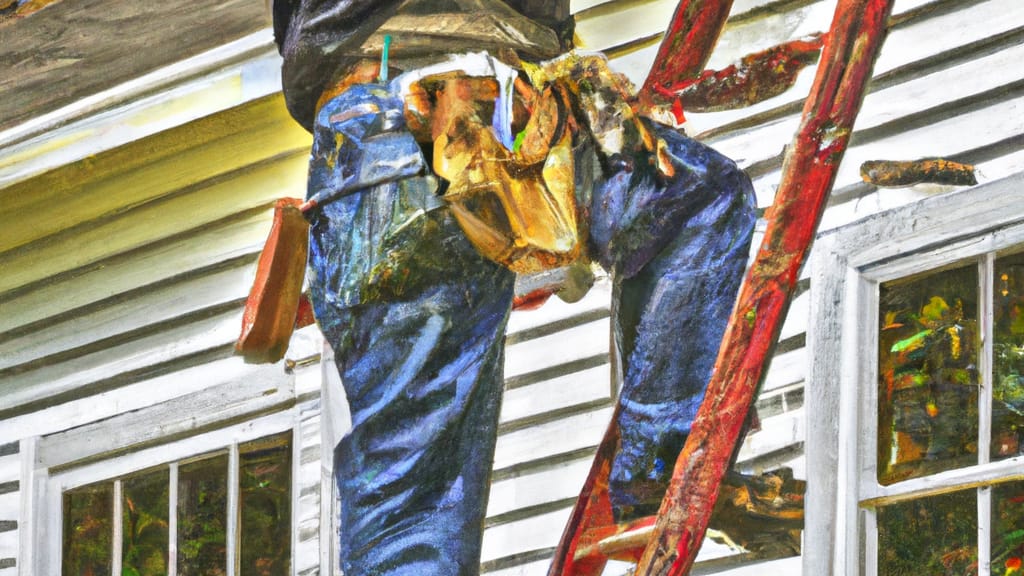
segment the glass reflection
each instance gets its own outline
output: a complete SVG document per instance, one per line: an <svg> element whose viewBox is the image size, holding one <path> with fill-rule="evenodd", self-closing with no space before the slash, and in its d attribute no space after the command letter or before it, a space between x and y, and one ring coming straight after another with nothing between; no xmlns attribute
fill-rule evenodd
<svg viewBox="0 0 1024 576"><path fill-rule="evenodd" d="M122 480L122 576L159 576L167 574L169 533L168 528L169 506L169 471L165 469Z"/></svg>
<svg viewBox="0 0 1024 576"><path fill-rule="evenodd" d="M1024 428L1024 253L997 259L995 267L993 337L993 392L991 457L995 460L1011 457L1022 453L1020 433Z"/></svg>
<svg viewBox="0 0 1024 576"><path fill-rule="evenodd" d="M113 505L113 482L99 484L65 492L63 496L63 544L62 575L67 576L105 576L110 574L112 569L112 527Z"/></svg>
<svg viewBox="0 0 1024 576"><path fill-rule="evenodd" d="M978 281L977 265L971 265L880 285L879 295L878 478L880 483L886 484L976 463L978 419L977 401L979 332L977 319Z"/></svg>
<svg viewBox="0 0 1024 576"><path fill-rule="evenodd" d="M228 456L226 454L179 466L177 514L178 512L178 542L177 563L179 576L220 576L226 574L226 537Z"/></svg>
<svg viewBox="0 0 1024 576"><path fill-rule="evenodd" d="M1020 574L1024 562L1024 482L1011 482L993 487L992 507L991 570L993 575L1005 575Z"/></svg>
<svg viewBox="0 0 1024 576"><path fill-rule="evenodd" d="M878 545L878 576L907 576L911 575L948 576L976 575L978 571L976 490L964 491L881 507L877 512L879 540Z"/></svg>
<svg viewBox="0 0 1024 576"><path fill-rule="evenodd" d="M290 560L291 500L290 492L292 459L289 433L239 446L240 456L240 523L239 534L240 574L259 576L271 576L289 573Z"/></svg>

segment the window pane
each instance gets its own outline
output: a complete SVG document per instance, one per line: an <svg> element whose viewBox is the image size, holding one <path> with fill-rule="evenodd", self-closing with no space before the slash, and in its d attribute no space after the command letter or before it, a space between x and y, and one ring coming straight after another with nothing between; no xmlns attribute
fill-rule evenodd
<svg viewBox="0 0 1024 576"><path fill-rule="evenodd" d="M240 574L259 576L271 576L290 573L291 513L291 457L290 434L284 434L240 446L240 540Z"/></svg>
<svg viewBox="0 0 1024 576"><path fill-rule="evenodd" d="M122 480L123 503L122 508L122 576L161 576L167 574L169 537L168 527L169 471L165 469Z"/></svg>
<svg viewBox="0 0 1024 576"><path fill-rule="evenodd" d="M62 573L66 576L108 576L112 569L112 526L113 504L113 484L109 482L65 492L63 496L63 550Z"/></svg>
<svg viewBox="0 0 1024 576"><path fill-rule="evenodd" d="M993 488L992 531L991 547L992 559L992 575L1021 574L1022 564L1024 557L1024 482L1014 482L998 485Z"/></svg>
<svg viewBox="0 0 1024 576"><path fill-rule="evenodd" d="M972 265L881 285L879 298L878 478L880 483L885 484L977 463L978 408L977 401L979 332L977 320L978 284L977 266Z"/></svg>
<svg viewBox="0 0 1024 576"><path fill-rule="evenodd" d="M878 576L935 575L960 576L977 574L977 510L975 489L927 498L878 508L877 515L879 536L878 547Z"/></svg>
<svg viewBox="0 0 1024 576"><path fill-rule="evenodd" d="M226 574L226 532L228 455L223 455L179 466L178 495L178 547L177 562L179 576L218 576Z"/></svg>
<svg viewBox="0 0 1024 576"><path fill-rule="evenodd" d="M1015 456L1022 452L1020 433L1024 428L1024 253L996 260L995 274L994 319L993 325L994 333L993 423L991 455L994 460Z"/></svg>

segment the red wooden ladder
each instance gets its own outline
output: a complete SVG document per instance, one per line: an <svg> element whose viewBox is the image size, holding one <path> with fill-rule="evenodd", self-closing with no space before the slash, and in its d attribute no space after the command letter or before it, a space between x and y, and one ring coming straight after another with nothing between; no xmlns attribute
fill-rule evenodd
<svg viewBox="0 0 1024 576"><path fill-rule="evenodd" d="M831 28L827 35L813 87L805 103L800 129L786 154L775 202L766 216L768 224L760 249L745 279L723 340L706 395L675 467L669 488L657 515L620 527L613 523L607 488L611 459L618 442L617 413L606 432L553 559L548 576L599 576L609 558L638 562L636 576L688 574L702 542L726 472L783 321L824 209L885 33L893 0L839 0ZM681 0L640 97L642 107L655 101L653 86L698 75L705 64L731 7L731 0Z"/></svg>

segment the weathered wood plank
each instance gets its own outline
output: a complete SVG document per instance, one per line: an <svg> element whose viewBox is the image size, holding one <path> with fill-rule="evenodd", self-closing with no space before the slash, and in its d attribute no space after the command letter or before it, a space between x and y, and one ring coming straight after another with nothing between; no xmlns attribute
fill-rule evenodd
<svg viewBox="0 0 1024 576"><path fill-rule="evenodd" d="M950 191L948 186L916 185L911 187L888 189L873 194L868 198L854 198L839 202L832 206L823 221L822 230L831 230L878 213L903 206L939 193L946 193ZM992 182L1012 176L1024 170L1024 150L976 164L976 171L983 183Z"/></svg>
<svg viewBox="0 0 1024 576"><path fill-rule="evenodd" d="M208 308L218 307L245 298L253 279L255 262L245 259L224 270L218 270L190 281L155 287L153 291L134 295L135 297L87 314L52 324L47 327L3 343L4 347L14 352L0 356L0 370L31 361L38 361L45 357L108 339L189 314L194 314Z"/></svg>
<svg viewBox="0 0 1024 576"><path fill-rule="evenodd" d="M582 299L572 304L566 303L556 297L552 297L538 310L512 311L506 331L509 336L517 337L521 333L570 319L576 316L610 308L611 288L611 280L606 276L597 277L594 285Z"/></svg>
<svg viewBox="0 0 1024 576"><path fill-rule="evenodd" d="M297 492L293 500L296 504L296 511L293 515L298 525L292 529L295 535L294 554L294 572L298 574L308 570L314 570L320 565L321 493L321 449L320 414L304 417L298 428L297 440L300 455L294 487Z"/></svg>
<svg viewBox="0 0 1024 576"><path fill-rule="evenodd" d="M7 437L26 437L51 434L167 401L231 381L240 381L259 371L260 367L244 364L240 357L231 357L146 380L120 388L0 421L0 435Z"/></svg>
<svg viewBox="0 0 1024 576"><path fill-rule="evenodd" d="M154 289L192 270L214 267L225 261L248 256L255 257L260 251L269 231L272 208L216 226L211 226L168 242L153 244L135 250L128 254L101 261L56 280L49 280L10 300L0 300L4 313L0 315L0 334L77 309L88 306L123 293L138 289Z"/></svg>
<svg viewBox="0 0 1024 576"><path fill-rule="evenodd" d="M20 480L21 470L21 456L17 454L0 457L0 484L6 484ZM14 434L6 436L8 438L14 438Z"/></svg>
<svg viewBox="0 0 1024 576"><path fill-rule="evenodd" d="M526 473L507 479L492 482L487 512L488 519L520 509L573 498L577 495L585 480L590 467L591 457L568 461L552 468ZM549 546L555 546L553 541Z"/></svg>
<svg viewBox="0 0 1024 576"><path fill-rule="evenodd" d="M46 467L60 467L78 461L122 453L127 450L152 445L290 406L295 400L293 379L285 374L279 366L267 365L252 373L244 380L230 382L132 412L45 437L38 443L37 460Z"/></svg>
<svg viewBox="0 0 1024 576"><path fill-rule="evenodd" d="M571 507L565 508L515 522L499 525L485 530L482 544L481 561L486 562L534 550L553 547L557 542L563 527L571 512Z"/></svg>
<svg viewBox="0 0 1024 576"><path fill-rule="evenodd" d="M0 253L82 223L146 203L193 184L204 182L288 151L308 151L310 137L290 119L284 107L282 96L278 95L257 100L239 108L227 111L60 168L0 190L0 214L7 223L0 233ZM300 193L306 188L302 179L296 191Z"/></svg>
<svg viewBox="0 0 1024 576"><path fill-rule="evenodd" d="M739 463L794 446L805 440L805 414L803 409L768 418L762 419L760 430L748 434L741 444L737 459Z"/></svg>
<svg viewBox="0 0 1024 576"><path fill-rule="evenodd" d="M20 490L16 491L0 494L0 520L16 520L20 518L21 500Z"/></svg>
<svg viewBox="0 0 1024 576"><path fill-rule="evenodd" d="M761 392L772 391L786 386L804 381L807 373L808 359L805 347L774 356L768 369L763 382Z"/></svg>
<svg viewBox="0 0 1024 576"><path fill-rule="evenodd" d="M181 439L177 441L128 452L121 457L89 463L56 473L51 478L58 489L65 490L133 473L143 469L165 465L172 462L212 453L226 453L233 442L241 443L292 430L297 420L296 410L292 408Z"/></svg>
<svg viewBox="0 0 1024 576"><path fill-rule="evenodd" d="M591 402L612 398L611 367L609 363L600 366L522 387L506 390L503 397L500 419L502 424L521 420Z"/></svg>
<svg viewBox="0 0 1024 576"><path fill-rule="evenodd" d="M609 353L609 318L604 318L554 334L513 344L506 347L505 370L505 377L510 378L556 366L570 361Z"/></svg>
<svg viewBox="0 0 1024 576"><path fill-rule="evenodd" d="M937 111L933 123L916 128L912 126L881 139L869 142L862 142L851 146L839 170L835 185L838 189L860 183L859 165L866 160L880 158L910 158L954 156L1019 135L1024 129L1024 121L1020 112L1024 100L1024 96L1016 95L983 108L971 110L964 114L949 116ZM901 195L906 201L924 198L934 191L948 191L954 188L949 186L924 185L905 189L903 194L886 190L875 197L884 204L876 207L875 202L854 201L855 212L865 215L886 207L896 206L890 201ZM760 202L770 201L778 184L780 173L776 170L753 180ZM822 229L827 230L850 221L850 214L834 208L822 219ZM978 175L980 182L990 181L982 171Z"/></svg>
<svg viewBox="0 0 1024 576"><path fill-rule="evenodd" d="M159 364L170 362L187 355L211 350L229 345L236 340L241 320L241 308L213 317L170 329L158 334L145 337L57 365L43 367L6 379L2 410L8 410L30 402L38 402L51 397L70 393L83 394L81 389L93 383L147 368Z"/></svg>
<svg viewBox="0 0 1024 576"><path fill-rule="evenodd" d="M1021 47L1012 46L992 54L982 54L974 61L948 67L928 76L929 80L915 79L881 97L870 95L865 99L864 112L857 122L858 130L871 126L873 117L878 123L899 116L899 109L909 113L926 108L934 101L946 102L981 92L1019 77L1013 64L1015 57L1005 53L1016 53ZM915 20L892 31L875 70L876 77L920 61L934 59L936 54L974 43L1020 26L1024 23L1016 12L1017 5L987 3L980 7L987 14L1004 12L999 23L975 17L973 11L968 17L962 12ZM689 133L699 135L740 121L730 133L736 131L747 132L757 124L756 115L787 105L795 111L810 89L816 67L812 66L802 73L796 85L786 93L749 108L704 114L688 113L686 128ZM871 112L880 101L886 108L886 112L875 115ZM958 30L956 35L944 34L944 30L952 26ZM1005 74L986 74L983 70L1001 70Z"/></svg>
<svg viewBox="0 0 1024 576"><path fill-rule="evenodd" d="M273 43L273 32L268 29L250 35L103 91L95 93L57 110L39 111L32 119L0 133L0 146L7 150L0 160L0 189L47 171L245 103L280 91L280 57Z"/></svg>
<svg viewBox="0 0 1024 576"><path fill-rule="evenodd" d="M7 272L0 280L0 293L37 281L66 270L80 267L151 242L178 234L184 230L197 229L231 215L269 203L288 193L301 193L307 170L305 152L297 151L287 157L250 166L227 178L208 182L123 211L115 217L88 221L35 244L29 244L0 255L0 264ZM144 179L136 182L112 183L129 190L152 188L152 180ZM170 180L165 166L159 172L147 175L158 183ZM140 172L148 172L149 166ZM195 210L200 204L203 210Z"/></svg>
<svg viewBox="0 0 1024 576"><path fill-rule="evenodd" d="M547 572L550 562L549 558L541 560L529 562L524 564L520 564L512 567L480 572L489 576L544 576Z"/></svg>
<svg viewBox="0 0 1024 576"><path fill-rule="evenodd" d="M42 109L53 109L153 70L268 26L267 15L263 4L244 0L228 0L224 2L176 0L154 4L141 4L127 0L86 0L77 2L62 2L34 15L0 27L0 46L4 47L0 61L0 89L6 96L0 104L0 130L25 120Z"/></svg>
<svg viewBox="0 0 1024 576"><path fill-rule="evenodd" d="M494 469L506 468L515 464L569 452L579 449L598 445L611 417L614 408L607 407L529 428L499 435L494 460Z"/></svg>

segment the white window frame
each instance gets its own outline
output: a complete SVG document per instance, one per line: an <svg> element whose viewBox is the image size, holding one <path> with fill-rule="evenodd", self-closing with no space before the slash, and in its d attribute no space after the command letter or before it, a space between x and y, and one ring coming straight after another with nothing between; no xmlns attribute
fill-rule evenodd
<svg viewBox="0 0 1024 576"><path fill-rule="evenodd" d="M808 346L812 365L806 394L808 484L805 505L805 537L803 574L875 575L877 555L877 535L873 505L947 491L954 486L974 486L995 479L1024 478L1024 458L1018 457L987 463L991 388L987 366L980 366L984 377L978 399L987 408L982 411L978 465L884 486L878 485L875 464L878 285L882 282L940 268L954 262L978 261L991 267L994 253L1016 246L1024 246L1024 172L985 185L932 198L876 215L820 236L814 249ZM979 510L988 506L988 490L979 491ZM988 520L987 512L979 521L979 535L984 534ZM981 319L987 326L991 321L991 310L984 310ZM979 565L979 576L989 575L989 565ZM982 276L980 285L987 290L991 282ZM987 538L979 538L979 546L987 546Z"/></svg>
<svg viewBox="0 0 1024 576"><path fill-rule="evenodd" d="M265 417L124 455L105 459L49 475L46 479L41 513L37 516L43 528L35 545L42 553L37 556L37 568L40 574L60 574L62 565L63 523L63 496L66 491L100 482L114 482L114 517L120 515L120 498L121 478L140 472L158 469L175 469L181 464L207 457L227 453L229 457L228 481L227 548L227 576L236 576L237 554L235 539L238 527L238 474L239 444L286 432L291 433L292 461L291 500L292 564L294 570L294 536L297 524L298 432L294 410L288 410ZM120 534L116 529L119 523L115 521L114 544L114 573L120 573ZM169 564L169 576L176 575L176 554L172 554ZM173 529L176 524L175 506L171 506L169 525ZM176 475L172 475L170 489L172 495L176 493ZM172 553L176 551L173 537L170 545Z"/></svg>

